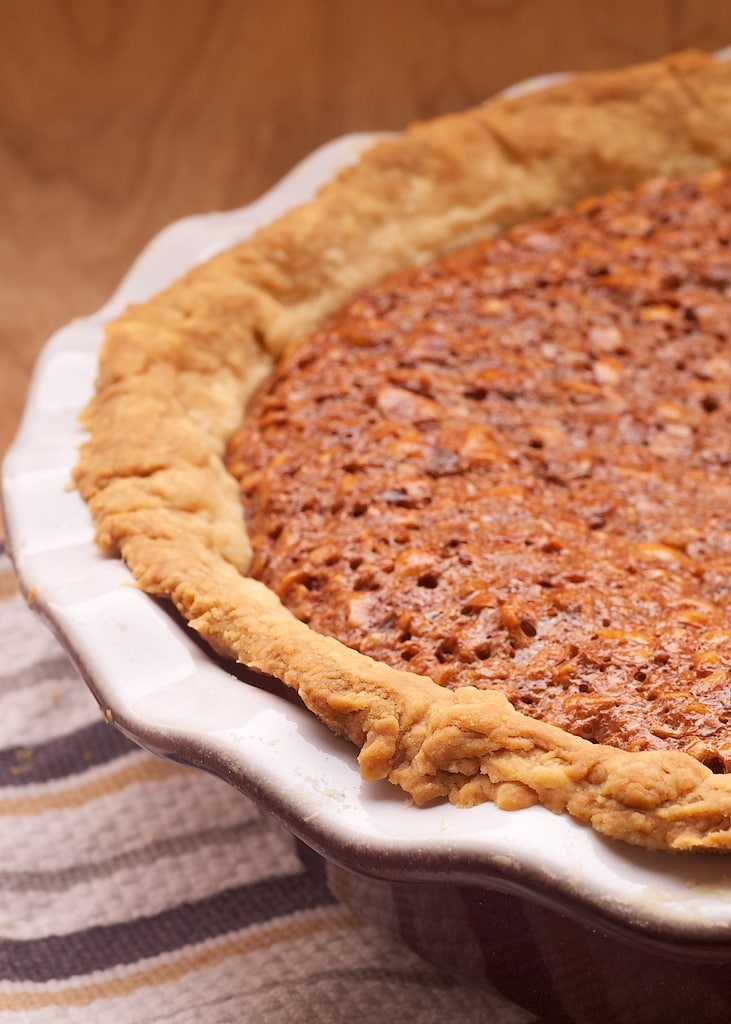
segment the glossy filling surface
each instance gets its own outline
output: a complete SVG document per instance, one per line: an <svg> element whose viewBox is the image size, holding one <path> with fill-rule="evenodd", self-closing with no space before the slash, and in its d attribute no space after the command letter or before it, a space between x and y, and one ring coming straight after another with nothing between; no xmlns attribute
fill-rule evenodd
<svg viewBox="0 0 731 1024"><path fill-rule="evenodd" d="M393 666L429 675L440 685L494 687L504 692L518 710L589 739L632 750L670 747L686 751L719 772L731 768L731 623L728 616L731 585L731 177L718 173L692 179L652 181L636 190L594 199L390 280L363 295L288 352L253 399L229 450L228 467L238 478L255 555L252 571L312 628Z"/></svg>

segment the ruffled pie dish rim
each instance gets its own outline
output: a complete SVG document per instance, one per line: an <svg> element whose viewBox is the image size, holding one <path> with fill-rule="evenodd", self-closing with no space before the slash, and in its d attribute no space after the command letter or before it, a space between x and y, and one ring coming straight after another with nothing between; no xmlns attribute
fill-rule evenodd
<svg viewBox="0 0 731 1024"><path fill-rule="evenodd" d="M241 211L190 218L169 227L146 248L108 304L95 315L70 324L50 340L37 364L21 428L3 464L2 491L10 551L26 596L61 638L108 718L140 744L160 754L212 771L249 795L323 856L355 872L403 882L448 882L515 892L636 940L712 961L726 958L731 929L731 900L727 859L702 853L689 857L639 849L608 840L566 817L535 806L510 814L489 803L467 809L441 804L414 810L399 791L385 782L362 783L349 747L275 685L246 684L246 670L231 671L185 630L167 605L138 590L123 562L99 554L88 507L67 483L85 434L76 419L93 392L103 328L131 302L145 301L192 266L225 249L309 197L339 167L352 162L375 136L344 137L316 152L264 198Z"/></svg>

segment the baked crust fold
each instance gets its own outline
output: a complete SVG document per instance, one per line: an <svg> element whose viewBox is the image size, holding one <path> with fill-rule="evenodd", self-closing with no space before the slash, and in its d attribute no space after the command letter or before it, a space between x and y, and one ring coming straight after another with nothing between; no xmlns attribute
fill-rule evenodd
<svg viewBox="0 0 731 1024"><path fill-rule="evenodd" d="M97 543L107 555L124 557L141 589L170 601L216 652L279 678L328 726L360 747L359 764L365 779L390 779L421 804L444 796L460 806L490 800L508 810L539 802L554 812L566 812L605 835L653 848L731 850L731 779L713 773L688 755L669 751L629 753L587 741L516 712L501 693L467 687L449 692L425 677L388 667L313 631L293 617L266 586L246 575L252 558L235 481L224 469L224 451L248 398L285 347L359 291L389 274L584 197L660 175L676 175L731 165L731 67L702 54L688 53L620 71L579 75L541 92L497 100L476 109L422 124L376 144L308 203L189 273L147 303L133 306L106 329L96 394L82 416L90 437L82 448L73 479L95 518Z"/></svg>

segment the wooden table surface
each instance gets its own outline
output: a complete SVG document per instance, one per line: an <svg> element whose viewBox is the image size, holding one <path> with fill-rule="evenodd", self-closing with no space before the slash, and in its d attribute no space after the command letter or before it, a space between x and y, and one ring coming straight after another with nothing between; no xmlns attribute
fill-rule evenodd
<svg viewBox="0 0 731 1024"><path fill-rule="evenodd" d="M53 329L102 305L142 246L167 223L186 214L236 207L252 200L312 149L336 135L353 130L397 128L411 121L475 103L516 80L550 71L620 65L691 46L714 50L731 42L731 5L717 0L617 0L608 4L569 0L0 0L0 456L17 428L31 370L40 348Z"/></svg>

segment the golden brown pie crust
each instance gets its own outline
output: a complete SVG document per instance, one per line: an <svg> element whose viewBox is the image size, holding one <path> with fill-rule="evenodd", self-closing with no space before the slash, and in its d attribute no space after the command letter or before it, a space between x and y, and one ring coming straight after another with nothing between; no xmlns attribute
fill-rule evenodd
<svg viewBox="0 0 731 1024"><path fill-rule="evenodd" d="M535 803L569 814L606 835L654 848L731 850L731 779L715 774L686 754L668 751L629 753L589 742L517 713L500 692L474 689L445 690L426 677L388 667L314 632L291 615L267 587L246 575L251 557L235 483L222 464L227 440L238 425L244 404L285 346L337 308L350 295L395 271L586 196L662 174L673 175L731 165L731 67L702 54L684 53L657 63L611 72L582 75L542 92L510 99L420 125L374 146L314 198L245 242L197 267L151 301L132 307L106 329L96 394L83 415L89 436L73 476L95 519L97 542L106 554L123 556L142 590L170 599L188 622L217 652L283 680L324 723L360 747L359 763L365 779L390 779L421 804L443 796L464 807L489 799L509 810Z"/></svg>

